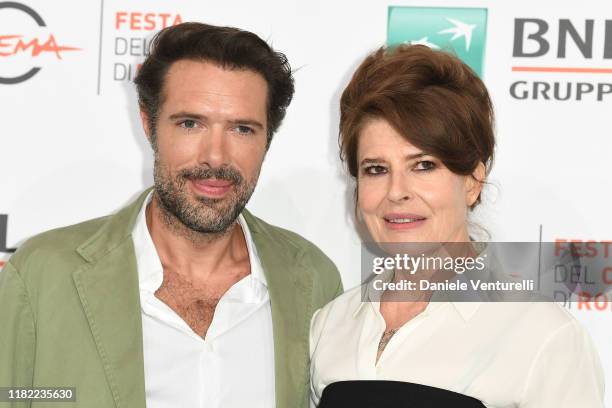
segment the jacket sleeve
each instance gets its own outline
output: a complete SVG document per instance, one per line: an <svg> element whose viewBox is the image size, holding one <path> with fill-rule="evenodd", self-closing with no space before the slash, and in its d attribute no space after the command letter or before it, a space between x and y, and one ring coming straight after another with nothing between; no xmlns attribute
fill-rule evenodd
<svg viewBox="0 0 612 408"><path fill-rule="evenodd" d="M339 271L333 262L327 258L320 270L324 272L322 282L322 286L324 294L321 302L317 305L317 309L325 305L340 295L344 292L343 286Z"/></svg>
<svg viewBox="0 0 612 408"><path fill-rule="evenodd" d="M342 283L341 279L338 280L338 284L334 298L335 298L339 296L344 293L343 283Z"/></svg>
<svg viewBox="0 0 612 408"><path fill-rule="evenodd" d="M32 387L35 350L35 328L34 319L30 302L23 280L13 265L9 261L0 272L0 387ZM0 408L7 408L30 407L28 402L0 402Z"/></svg>

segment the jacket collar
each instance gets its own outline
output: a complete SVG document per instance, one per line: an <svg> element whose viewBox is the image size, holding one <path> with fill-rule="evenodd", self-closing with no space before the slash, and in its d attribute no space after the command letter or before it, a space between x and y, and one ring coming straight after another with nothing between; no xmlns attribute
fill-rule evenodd
<svg viewBox="0 0 612 408"><path fill-rule="evenodd" d="M145 408L144 370L141 312L136 261L131 233L141 208L151 188L142 193L134 202L108 218L101 228L76 249L78 253L88 262L72 274L100 356L116 407ZM308 340L311 311L312 270L305 255L304 247L294 242L291 234L270 226L244 210L243 215L248 225L267 280L271 304L275 352L276 392L277 407L296 407L296 402L306 400L309 355Z"/></svg>
<svg viewBox="0 0 612 408"><path fill-rule="evenodd" d="M88 262L73 273L73 278L101 360L103 365L108 384L117 408L145 408L144 363L142 340L142 328L137 269L131 231L148 191L144 191L137 200L114 215L110 216L98 231L77 248L77 252Z"/></svg>
<svg viewBox="0 0 612 408"><path fill-rule="evenodd" d="M274 337L275 361L276 407L301 407L307 398L309 367L309 330L312 311L313 266L309 264L309 258L305 256L305 246L295 244L291 233L272 227L255 217L245 210L243 214L251 232L267 280L271 304Z"/></svg>

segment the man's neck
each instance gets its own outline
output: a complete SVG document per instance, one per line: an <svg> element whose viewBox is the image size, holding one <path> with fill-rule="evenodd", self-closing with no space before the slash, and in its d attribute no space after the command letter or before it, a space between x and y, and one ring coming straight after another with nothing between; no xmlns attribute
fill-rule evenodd
<svg viewBox="0 0 612 408"><path fill-rule="evenodd" d="M218 271L223 270L223 266L248 261L248 252L244 235L237 221L224 232L207 234L191 230L181 223L178 219L161 208L155 196L146 207L146 219L148 228L164 269L168 266L182 274L188 279L194 281L205 281L212 277ZM169 220L169 216L175 218Z"/></svg>

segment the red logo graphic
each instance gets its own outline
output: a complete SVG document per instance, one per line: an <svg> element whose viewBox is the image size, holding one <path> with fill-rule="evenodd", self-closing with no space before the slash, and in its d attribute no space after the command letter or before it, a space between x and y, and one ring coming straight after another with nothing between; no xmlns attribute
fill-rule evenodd
<svg viewBox="0 0 612 408"><path fill-rule="evenodd" d="M134 31L138 31L142 30L149 31L161 29L182 23L182 19L179 13L175 15L168 13L157 13L147 12L149 13L120 11L115 14L115 29L118 30L125 28Z"/></svg>
<svg viewBox="0 0 612 408"><path fill-rule="evenodd" d="M53 34L50 34L46 42L41 44L39 39L35 38L27 42L24 41L22 35L0 35L0 56L6 57L15 55L21 52L26 52L31 48L31 56L36 57L45 52L51 52L55 53L58 59L62 59L61 54L62 51L69 51L80 50L79 48L62 46L58 45ZM8 52L3 52L4 49L8 49Z"/></svg>
<svg viewBox="0 0 612 408"><path fill-rule="evenodd" d="M71 47L58 44L53 34L49 35L45 41L38 38L27 38L19 34L5 34L0 36L0 57L10 57L22 53L26 53L30 52L32 57L37 57L43 53L54 53L57 59L62 59L62 52L80 50L79 48ZM5 9L15 9L24 12L36 22L39 27L46 27L45 22L39 14L31 8L23 4L15 2L0 2L0 10ZM28 80L40 71L41 67L33 67L21 75L10 77L5 77L0 75L0 84L16 84Z"/></svg>
<svg viewBox="0 0 612 408"><path fill-rule="evenodd" d="M601 241L591 240L559 238L555 240L555 256L560 256L563 251L570 251L573 257L577 257L585 260L585 266L575 270L567 271L561 274L564 281L585 286L577 294L577 309L588 311L604 311L608 310L612 311L612 294L610 290L612 287L612 264L608 262L612 257L612 241L606 240ZM599 262L588 262L588 260L599 260Z"/></svg>

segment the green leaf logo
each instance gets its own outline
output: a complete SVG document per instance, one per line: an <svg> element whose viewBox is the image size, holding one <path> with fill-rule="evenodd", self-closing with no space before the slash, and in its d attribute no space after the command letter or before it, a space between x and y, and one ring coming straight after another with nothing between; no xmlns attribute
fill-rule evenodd
<svg viewBox="0 0 612 408"><path fill-rule="evenodd" d="M447 50L454 53L473 69L482 78L486 35L487 9L481 8L448 8L426 7L405 7L389 6L387 34L387 45L410 44L418 44L425 45L433 49Z"/></svg>

